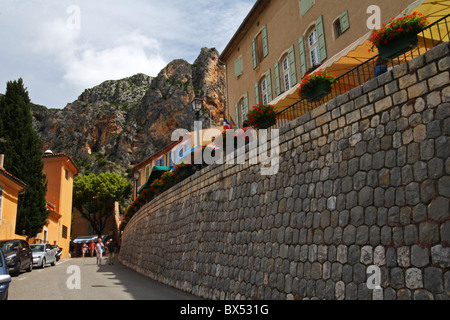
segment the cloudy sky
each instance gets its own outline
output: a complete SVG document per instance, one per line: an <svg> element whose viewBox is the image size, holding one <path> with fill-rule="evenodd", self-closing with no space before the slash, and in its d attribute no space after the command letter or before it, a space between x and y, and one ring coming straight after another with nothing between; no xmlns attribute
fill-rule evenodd
<svg viewBox="0 0 450 320"><path fill-rule="evenodd" d="M82 0L1 0L0 17L0 93L4 93L7 81L23 78L33 103L44 105L50 108L64 108L67 103L72 102L86 89L99 84L106 80L119 79L139 73L143 73L154 76L172 60L182 58L192 63L199 54L202 47L215 48L222 51L257 0Z"/></svg>

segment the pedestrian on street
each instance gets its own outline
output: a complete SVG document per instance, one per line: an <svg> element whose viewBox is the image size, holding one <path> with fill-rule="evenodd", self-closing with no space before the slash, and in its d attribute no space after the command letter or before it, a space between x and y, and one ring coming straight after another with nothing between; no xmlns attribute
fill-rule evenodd
<svg viewBox="0 0 450 320"><path fill-rule="evenodd" d="M95 249L95 244L93 240L91 240L91 242L89 244L89 248L91 257L93 257Z"/></svg>
<svg viewBox="0 0 450 320"><path fill-rule="evenodd" d="M103 242L102 244L102 240L99 236L96 247L97 262L97 265L101 265L102 257L104 246Z"/></svg>
<svg viewBox="0 0 450 320"><path fill-rule="evenodd" d="M82 249L82 258L84 258L87 251L88 247L86 243L87 242L83 242Z"/></svg>
<svg viewBox="0 0 450 320"><path fill-rule="evenodd" d="M106 246L108 250L108 263L109 265L113 265L113 260L116 248L116 243L111 239L110 238L107 242Z"/></svg>

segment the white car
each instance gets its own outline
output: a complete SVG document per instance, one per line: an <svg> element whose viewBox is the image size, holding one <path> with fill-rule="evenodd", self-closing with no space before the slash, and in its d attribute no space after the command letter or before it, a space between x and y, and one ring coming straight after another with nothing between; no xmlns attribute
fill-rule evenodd
<svg viewBox="0 0 450 320"><path fill-rule="evenodd" d="M50 263L53 267L56 263L56 255L57 251L52 245L48 244L31 244L30 247L32 251L33 259L33 266L44 268L46 264Z"/></svg>

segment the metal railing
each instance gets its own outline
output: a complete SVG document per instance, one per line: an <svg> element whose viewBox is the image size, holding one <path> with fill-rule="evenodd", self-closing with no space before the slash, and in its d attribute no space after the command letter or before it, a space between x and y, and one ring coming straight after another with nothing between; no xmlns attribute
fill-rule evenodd
<svg viewBox="0 0 450 320"><path fill-rule="evenodd" d="M356 87L360 86L373 78L377 60L379 56L377 55L338 77L338 82L334 85L331 93L319 101L311 103L304 99L298 101L277 114L278 121L274 128L279 128L298 118L325 103L347 92ZM394 59L387 62L387 67L390 68L404 63L414 58L423 54L441 43L449 41L450 19L450 14L431 24L425 29L418 34L419 43L417 47L402 55Z"/></svg>

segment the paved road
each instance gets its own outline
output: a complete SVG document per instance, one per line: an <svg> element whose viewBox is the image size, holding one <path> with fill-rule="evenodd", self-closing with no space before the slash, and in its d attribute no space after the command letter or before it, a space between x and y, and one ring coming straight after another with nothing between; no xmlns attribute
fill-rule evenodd
<svg viewBox="0 0 450 320"><path fill-rule="evenodd" d="M128 269L116 261L114 265L103 264L97 267L96 258L77 258L62 260L55 266L47 266L43 269L33 269L31 273L23 272L17 277L13 277L9 292L9 300L195 300L199 298L156 282Z"/></svg>

